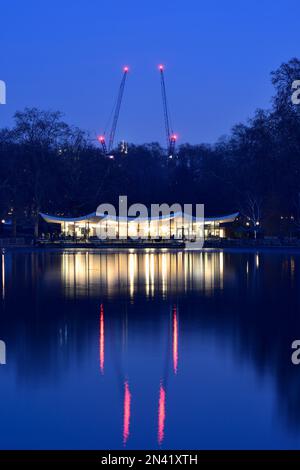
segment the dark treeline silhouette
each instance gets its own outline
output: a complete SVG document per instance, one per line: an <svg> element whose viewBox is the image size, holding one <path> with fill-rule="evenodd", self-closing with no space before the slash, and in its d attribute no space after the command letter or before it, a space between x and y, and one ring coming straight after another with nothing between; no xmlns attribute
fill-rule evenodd
<svg viewBox="0 0 300 470"><path fill-rule="evenodd" d="M129 145L126 155L117 148L113 153L116 158L110 159L103 155L101 149L84 132L65 123L61 113L26 108L23 112L16 112L14 128L0 130L0 218L12 217L14 236L18 226L28 222L35 225L35 235L38 229L38 212L43 212L68 216L78 216L94 211L101 202L117 203L118 195L128 195L129 203L141 202L147 205L154 203L205 203L206 215L217 215L239 211L250 228L261 227L266 234L297 233L300 227L300 107L292 103L292 82L300 78L300 60L294 58L270 74L275 89L270 108L266 110L258 109L247 124L238 124L233 128L230 136L219 140L216 144L180 145L177 158L170 160L159 144Z"/></svg>

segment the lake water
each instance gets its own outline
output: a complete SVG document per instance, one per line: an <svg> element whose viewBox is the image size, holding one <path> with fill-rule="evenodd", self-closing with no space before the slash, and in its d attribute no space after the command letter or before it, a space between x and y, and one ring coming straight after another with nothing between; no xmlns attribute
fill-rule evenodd
<svg viewBox="0 0 300 470"><path fill-rule="evenodd" d="M300 337L300 254L269 252L180 252L158 251L89 252L84 251L6 252L1 255L1 282L0 339L6 343L6 365L0 365L0 449L244 449L300 449L300 368L291 364L291 342Z"/></svg>

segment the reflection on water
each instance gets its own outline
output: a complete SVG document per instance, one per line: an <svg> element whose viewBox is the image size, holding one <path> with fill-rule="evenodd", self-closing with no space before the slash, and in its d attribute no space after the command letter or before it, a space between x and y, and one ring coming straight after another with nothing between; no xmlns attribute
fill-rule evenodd
<svg viewBox="0 0 300 470"><path fill-rule="evenodd" d="M166 393L162 383L160 384L159 393L159 397L158 418L158 441L159 447L162 443L164 438L165 426L166 410L165 412L166 406Z"/></svg>
<svg viewBox="0 0 300 470"><path fill-rule="evenodd" d="M2 425L0 447L9 448L300 448L300 368L291 365L290 346L293 340L300 337L300 255L285 253L234 253L207 251L199 252L149 251L67 252L2 252L1 286L0 337L7 344L7 366L0 366L0 418Z"/></svg>
<svg viewBox="0 0 300 470"><path fill-rule="evenodd" d="M4 301L5 295L5 256L3 252L1 256L2 273L2 297Z"/></svg>
<svg viewBox="0 0 300 470"><path fill-rule="evenodd" d="M121 293L125 293L132 299L136 293L143 294L146 298L153 297L158 292L164 296L168 293L185 292L191 289L203 290L208 294L216 288L223 289L223 268L224 260L223 253L207 252L196 253L190 252L174 252L162 251L156 252L149 249L141 252L109 252L98 254L80 253L64 253L61 258L62 264L62 279L68 296L85 296L89 291L89 294L97 293L100 287L107 294L112 296Z"/></svg>
<svg viewBox="0 0 300 470"><path fill-rule="evenodd" d="M129 437L130 431L130 424L131 404L131 394L129 388L128 381L125 381L124 386L124 403L123 424L123 442L124 446L125 446Z"/></svg>
<svg viewBox="0 0 300 470"><path fill-rule="evenodd" d="M174 306L173 311L173 365L174 373L177 374L178 364L178 325L177 310L176 306Z"/></svg>
<svg viewBox="0 0 300 470"><path fill-rule="evenodd" d="M104 374L104 370L105 346L104 326L104 311L103 304L101 304L100 309L100 332L99 341L100 361L100 370L102 374Z"/></svg>

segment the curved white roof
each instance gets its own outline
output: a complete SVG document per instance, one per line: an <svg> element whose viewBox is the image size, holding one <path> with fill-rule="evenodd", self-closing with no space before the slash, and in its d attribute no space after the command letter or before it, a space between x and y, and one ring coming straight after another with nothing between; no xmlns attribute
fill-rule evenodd
<svg viewBox="0 0 300 470"><path fill-rule="evenodd" d="M84 222L89 223L98 223L101 219L112 218L113 220L126 221L134 221L136 217L114 217L104 214L98 214L95 212L84 216L72 218L67 217L55 216L43 213L40 213L40 216L48 223L55 223L59 224L68 223ZM227 223L232 222L236 219L239 214L238 212L232 214L215 217L204 217L204 222L208 222ZM154 217L150 220L160 220L174 218L178 217L182 217L182 213L175 213L174 215L168 216ZM203 218L192 217L186 213L185 215L186 218L191 218L195 221L203 222ZM147 221L149 218L139 218L139 222Z"/></svg>

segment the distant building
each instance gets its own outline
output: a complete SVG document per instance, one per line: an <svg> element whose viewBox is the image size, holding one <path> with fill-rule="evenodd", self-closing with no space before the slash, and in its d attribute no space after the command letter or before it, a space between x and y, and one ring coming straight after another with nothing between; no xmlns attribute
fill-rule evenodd
<svg viewBox="0 0 300 470"><path fill-rule="evenodd" d="M98 215L94 212L85 216L73 218L54 216L42 213L40 214L44 221L50 224L58 224L64 236L78 239L89 238L97 238L101 229L102 238L113 239L122 239L124 240L132 238L171 240L169 239L184 240L191 240L204 237L206 239L212 237L226 238L226 229L230 223L234 222L238 215L238 213L216 217L209 217L204 219L204 235L203 232L203 219L199 219L195 217L183 218L181 214L174 214L166 217L148 218L143 219L132 217L110 217L106 215Z"/></svg>

